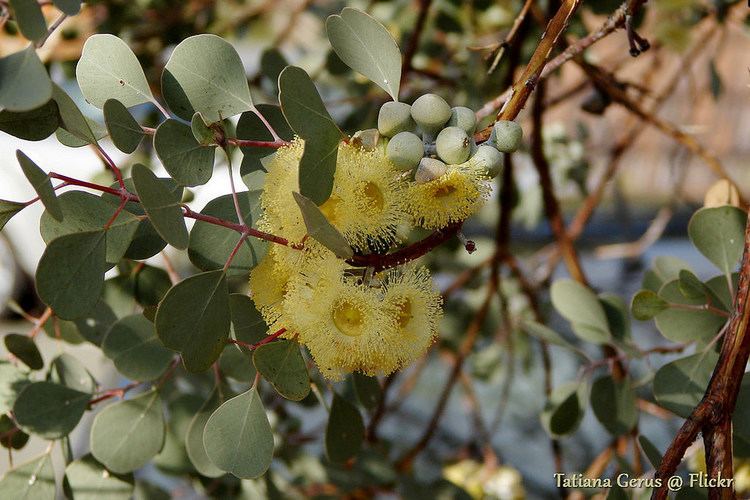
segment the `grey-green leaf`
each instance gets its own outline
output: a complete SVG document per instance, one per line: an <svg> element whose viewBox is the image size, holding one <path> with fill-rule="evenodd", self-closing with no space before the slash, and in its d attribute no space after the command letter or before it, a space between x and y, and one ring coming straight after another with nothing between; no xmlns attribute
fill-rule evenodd
<svg viewBox="0 0 750 500"><path fill-rule="evenodd" d="M103 106L104 117L106 126L111 139L115 146L120 150L126 153L131 153L135 151L143 138L145 134L142 128L129 111L121 102L115 99L107 99Z"/></svg>
<svg viewBox="0 0 750 500"><path fill-rule="evenodd" d="M585 385L574 382L569 382L561 385L555 388L552 392L549 399L546 403L541 415L542 424L549 434L554 437L559 437L571 434L578 428L583 417L585 407L584 400Z"/></svg>
<svg viewBox="0 0 750 500"><path fill-rule="evenodd" d="M68 191L59 196L58 200L64 218L59 222L53 219L50 213L44 212L40 220L40 231L43 239L48 244L56 238L70 234L91 231L101 231L114 214L116 206L108 203L100 197L83 191ZM123 210L112 222L107 231L106 261L111 264L118 263L127 250L138 228L139 222L135 216Z"/></svg>
<svg viewBox="0 0 750 500"><path fill-rule="evenodd" d="M98 134L93 131L89 120L82 113L71 97L57 85L53 84L52 89L52 96L58 107L62 127L73 136L81 141L92 144L96 144L98 140Z"/></svg>
<svg viewBox="0 0 750 500"><path fill-rule="evenodd" d="M660 256L655 258L651 268L644 275L642 287L651 291L658 292L663 285L668 282L678 278L680 270L686 269L689 270L690 268L689 264L685 261L676 257L666 256Z"/></svg>
<svg viewBox="0 0 750 500"><path fill-rule="evenodd" d="M232 330L235 339L248 343L253 344L265 338L268 332L268 328L261 314L257 309L251 298L243 294L230 294L230 303Z"/></svg>
<svg viewBox="0 0 750 500"><path fill-rule="evenodd" d="M556 310L571 323L573 331L583 340L599 344L607 343L611 338L606 312L595 294L587 287L570 279L562 279L554 282L551 288L551 297L552 303Z"/></svg>
<svg viewBox="0 0 750 500"><path fill-rule="evenodd" d="M21 500L52 500L56 498L56 492L55 475L50 455L46 453L6 471L0 480L0 497L8 499Z"/></svg>
<svg viewBox="0 0 750 500"><path fill-rule="evenodd" d="M106 237L104 231L75 233L59 237L50 242L40 260L36 273L37 292L42 300L53 309L56 315L63 319L75 319L88 313L96 304L101 294L104 282L106 250Z"/></svg>
<svg viewBox="0 0 750 500"><path fill-rule="evenodd" d="M531 320L523 321L522 327L525 332L537 338L542 341L568 349L580 355L583 355L580 349L563 338L559 333L544 325Z"/></svg>
<svg viewBox="0 0 750 500"><path fill-rule="evenodd" d="M189 371L198 372L208 369L218 358L226 343L230 327L229 292L225 274L221 271L212 271L194 275L175 285L166 295L160 304L155 319L156 331L165 346L181 353L185 366Z"/></svg>
<svg viewBox="0 0 750 500"><path fill-rule="evenodd" d="M270 382L279 394L288 399L295 401L301 401L310 393L310 381L305 362L301 354L299 345L295 342L281 339L261 346L254 350L253 362L258 372Z"/></svg>
<svg viewBox="0 0 750 500"><path fill-rule="evenodd" d="M124 474L142 467L162 449L165 436L165 426L161 400L157 391L153 389L133 398L110 405L96 415L90 432L91 451L94 457L113 472Z"/></svg>
<svg viewBox="0 0 750 500"><path fill-rule="evenodd" d="M51 99L40 106L28 111L21 111L17 112L6 110L0 111L0 130L21 139L32 141L39 141L45 139L55 132L60 125L58 107L54 100Z"/></svg>
<svg viewBox="0 0 750 500"><path fill-rule="evenodd" d="M162 84L164 94L171 109L181 118L189 120L195 112L200 112L208 123L214 123L251 109L253 105L243 64L239 56L233 46L218 36L207 34L200 34L185 39L175 48L164 69Z"/></svg>
<svg viewBox="0 0 750 500"><path fill-rule="evenodd" d="M331 46L339 57L346 65L365 76L388 93L394 100L398 100L402 64L400 51L397 44L386 28L371 16L359 10L352 8L344 8L340 15L330 15L326 22L326 29Z"/></svg>
<svg viewBox="0 0 750 500"><path fill-rule="evenodd" d="M17 149L16 156L18 161L25 176L32 186L47 210L53 217L59 221L63 219L63 213L49 177L40 167L21 151Z"/></svg>
<svg viewBox="0 0 750 500"><path fill-rule="evenodd" d="M25 387L18 396L13 407L15 418L21 428L28 433L40 436L45 439L58 439L68 434L76 427L88 405L91 395L62 385L44 381L46 382L35 382Z"/></svg>
<svg viewBox="0 0 750 500"><path fill-rule="evenodd" d="M172 196L168 188L146 167L141 164L135 164L132 171L132 177L135 188L141 203L154 227L161 237L176 248L185 250L188 245L189 237L180 205Z"/></svg>
<svg viewBox="0 0 750 500"><path fill-rule="evenodd" d="M96 386L96 382L83 364L75 357L68 353L62 353L52 361L48 378L50 381L80 392L90 394L94 392Z"/></svg>
<svg viewBox="0 0 750 500"><path fill-rule="evenodd" d="M32 338L28 336L14 333L11 333L4 336L4 343L8 351L32 370L38 370L44 367L44 362L40 352Z"/></svg>
<svg viewBox="0 0 750 500"><path fill-rule="evenodd" d="M0 109L17 112L29 111L44 105L52 96L52 83L46 70L35 51L34 47L31 45L25 49L8 55L0 59ZM36 5L36 0L23 0L27 2L32 2Z"/></svg>
<svg viewBox="0 0 750 500"><path fill-rule="evenodd" d="M241 116L237 125L236 132L237 138L246 140L267 141L273 141L274 137L263 122L255 112L245 112ZM281 139L288 141L292 140L294 133L289 126L279 106L264 104L259 104L257 109L273 128ZM257 170L263 170L261 159L269 155L273 151L266 147L240 146L243 156L239 173L244 177Z"/></svg>
<svg viewBox="0 0 750 500"><path fill-rule="evenodd" d="M365 430L363 421L359 410L348 401L334 392L330 413L325 433L325 443L326 455L332 462L341 463L357 455L361 449Z"/></svg>
<svg viewBox="0 0 750 500"><path fill-rule="evenodd" d="M196 112L191 119L191 128L194 138L200 145L205 146L215 143L213 131L207 126L199 112Z"/></svg>
<svg viewBox="0 0 750 500"><path fill-rule="evenodd" d="M634 317L639 320L646 321L651 319L661 312L669 308L669 304L656 293L650 290L640 290L633 298L631 309Z"/></svg>
<svg viewBox="0 0 750 500"><path fill-rule="evenodd" d="M662 454L654 444L644 435L640 435L638 438L639 443L641 448L651 464L656 469L659 467L662 459Z"/></svg>
<svg viewBox="0 0 750 500"><path fill-rule="evenodd" d="M256 387L254 385L250 390L225 402L211 415L206 424L203 435L203 443L208 457L215 466L240 478L249 479L258 477L265 473L272 461L274 445L272 431Z"/></svg>
<svg viewBox="0 0 750 500"><path fill-rule="evenodd" d="M199 410L194 416L189 425L185 438L185 444L186 450L191 462L199 473L204 476L214 478L223 475L224 471L215 466L210 460L206 452L203 442L203 436L206 425L211 415L218 407L221 403L220 390L217 386L212 392L209 398L204 403Z"/></svg>
<svg viewBox="0 0 750 500"><path fill-rule="evenodd" d="M299 167L299 184L301 193L319 205L327 200L332 190L337 157L338 147L342 134L326 109L312 81L305 71L298 67L290 66L283 70L279 77L279 100L285 117L290 126L305 142L305 151Z"/></svg>
<svg viewBox="0 0 750 500"><path fill-rule="evenodd" d="M657 328L664 337L675 342L691 342L697 340L709 340L715 335L725 322L727 318L699 308L707 303L705 297L700 299L688 299L679 291L679 280L674 280L664 285L659 292L660 298L671 304L696 307L696 310L675 307L671 307L655 315L655 323ZM713 305L721 307L719 303Z"/></svg>
<svg viewBox="0 0 750 500"><path fill-rule="evenodd" d="M697 299L704 298L707 292L704 284L699 278L689 270L684 269L679 272L679 282L678 287L680 291L686 298Z"/></svg>
<svg viewBox="0 0 750 500"><path fill-rule="evenodd" d="M28 39L37 42L47 35L47 25L39 3L35 0L10 0L10 4L14 11L15 19L22 34Z"/></svg>
<svg viewBox="0 0 750 500"><path fill-rule="evenodd" d="M81 57L76 67L76 76L83 95L88 102L101 109L109 98L119 100L124 106L129 107L154 100L143 70L135 55L124 41L112 34L95 34L87 39L84 45Z"/></svg>
<svg viewBox="0 0 750 500"><path fill-rule="evenodd" d="M629 379L616 380L610 375L605 375L595 380L591 388L590 400L593 411L600 423L612 434L616 436L629 433L638 421L638 411L636 405L636 397Z"/></svg>
<svg viewBox="0 0 750 500"><path fill-rule="evenodd" d="M176 120L168 119L161 123L156 131L154 138L154 147L167 172L178 182L185 186L195 186L207 183L212 177L215 154L215 146L205 146L196 141L190 126L184 124Z"/></svg>
<svg viewBox="0 0 750 500"><path fill-rule="evenodd" d="M65 477L72 492L74 500L129 500L134 490L134 482L132 474L125 475L113 474L109 471L90 454L88 454L68 464L65 470Z"/></svg>
<svg viewBox="0 0 750 500"><path fill-rule="evenodd" d="M196 221L190 233L188 252L189 257L192 263L201 270L209 270L222 269L228 257L239 240L240 234L235 230L202 221ZM267 253L268 242L252 237L246 239L228 269L230 275L247 274L263 257ZM250 226L259 219L262 214L260 203L261 191L257 190L237 193L238 203L245 223ZM227 194L210 201L200 213L216 217L239 224L232 194Z"/></svg>
<svg viewBox="0 0 750 500"><path fill-rule="evenodd" d="M123 318L117 321L110 329L102 343L102 350L107 357L113 360L115 366L120 373L132 380L145 381L156 379L167 369L174 355L172 351L163 346L156 334L155 326L141 314L135 314Z"/></svg>
<svg viewBox="0 0 750 500"><path fill-rule="evenodd" d="M739 208L727 205L713 208L704 208L699 210L692 216L688 226L688 233L691 240L702 254L722 271L725 275L729 275L737 266L741 257L744 246L744 236L747 214Z"/></svg>
<svg viewBox="0 0 750 500"><path fill-rule="evenodd" d="M684 418L688 417L692 410L702 399L714 368L718 360L718 354L712 351L708 351L681 358L665 365L656 372L653 383L654 395L658 404Z"/></svg>
<svg viewBox="0 0 750 500"><path fill-rule="evenodd" d="M331 251L338 257L343 259L347 259L353 257L353 250L343 235L328 221L323 213L313 201L298 192L292 193L300 209L309 235Z"/></svg>
<svg viewBox="0 0 750 500"><path fill-rule="evenodd" d="M82 1L78 0L53 0L54 5L61 11L70 16L78 14L80 10Z"/></svg>
<svg viewBox="0 0 750 500"><path fill-rule="evenodd" d="M17 202L5 200L0 200L0 232L7 223L14 215L18 213L25 208L25 204Z"/></svg>

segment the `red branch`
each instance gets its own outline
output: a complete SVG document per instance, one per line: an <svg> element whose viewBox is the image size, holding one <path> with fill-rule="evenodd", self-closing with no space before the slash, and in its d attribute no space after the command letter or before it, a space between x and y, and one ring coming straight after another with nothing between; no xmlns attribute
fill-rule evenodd
<svg viewBox="0 0 750 500"><path fill-rule="evenodd" d="M228 343L236 344L249 350L254 350L261 346L271 342L276 339L287 331L286 328L282 328L274 333L266 337L260 341L254 344L249 344L249 343L234 339L229 339Z"/></svg>

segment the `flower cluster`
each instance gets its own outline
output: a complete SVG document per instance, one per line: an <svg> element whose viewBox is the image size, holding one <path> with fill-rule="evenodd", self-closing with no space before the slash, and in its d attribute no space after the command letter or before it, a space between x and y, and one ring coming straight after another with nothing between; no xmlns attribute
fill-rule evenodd
<svg viewBox="0 0 750 500"><path fill-rule="evenodd" d="M304 141L296 139L287 146L280 148L268 162L261 203L264 214L258 225L261 230L284 236L291 246L274 245L249 275L252 298L272 330L285 329L284 337L295 339L308 348L320 370L326 377L336 380L353 371L371 375L392 373L420 357L434 340L442 312L440 294L434 290L428 270L413 265L377 272L367 268L353 268L318 242L308 237L305 222L292 194L299 191L299 166L304 150ZM489 181L500 169L502 158L495 146L476 146L472 141L466 145L467 153L460 163L447 165L434 156L449 156L438 136L437 147L429 141L431 132L423 132L416 164L409 170L393 153L394 147L407 155L411 152L397 145L399 134L408 133L409 124L388 128L382 118L393 104L404 110L405 103L388 103L381 112L378 130L359 132L351 141L340 143L331 196L318 208L357 253L385 252L400 243L397 230L408 223L435 230L465 219L477 211L490 192ZM465 127L466 113L449 109L439 128L460 113ZM483 148L493 149L495 156L480 153ZM416 119L412 131L426 126ZM471 112L471 134L475 125Z"/></svg>

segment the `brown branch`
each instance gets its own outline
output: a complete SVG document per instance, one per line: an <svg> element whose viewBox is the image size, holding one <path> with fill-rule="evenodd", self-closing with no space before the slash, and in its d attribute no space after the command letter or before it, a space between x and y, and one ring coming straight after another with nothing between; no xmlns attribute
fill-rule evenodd
<svg viewBox="0 0 750 500"><path fill-rule="evenodd" d="M419 45L419 41L423 32L428 12L432 3L432 0L419 0L419 11L414 30L405 49L404 54L400 84L403 87L412 69L413 58L416 54Z"/></svg>

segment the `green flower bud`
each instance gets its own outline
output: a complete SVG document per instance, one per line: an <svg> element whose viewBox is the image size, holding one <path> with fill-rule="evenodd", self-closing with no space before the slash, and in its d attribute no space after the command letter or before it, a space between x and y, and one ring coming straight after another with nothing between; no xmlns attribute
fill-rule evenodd
<svg viewBox="0 0 750 500"><path fill-rule="evenodd" d="M476 126L476 117L474 111L466 107L454 107L452 109L451 116L448 122L448 126L455 126L464 130L468 135L472 135L474 133Z"/></svg>
<svg viewBox="0 0 750 500"><path fill-rule="evenodd" d="M436 150L439 157L448 164L458 164L462 163L468 159L471 151L471 142L469 137L465 131L461 128L452 126L444 129L438 134L436 141Z"/></svg>
<svg viewBox="0 0 750 500"><path fill-rule="evenodd" d="M475 153L469 161L474 166L480 168L486 171L487 175L491 178L496 177L501 172L504 165L504 155L492 146L484 145L480 145Z"/></svg>
<svg viewBox="0 0 750 500"><path fill-rule="evenodd" d="M392 137L401 132L408 131L413 131L415 128L415 124L411 116L411 106L406 103L391 101L385 103L380 109L378 117L378 130L383 136Z"/></svg>
<svg viewBox="0 0 750 500"><path fill-rule="evenodd" d="M412 104L411 111L411 116L419 127L425 132L429 134L435 134L444 126L451 116L451 110L446 101L436 94L426 94L421 96Z"/></svg>
<svg viewBox="0 0 750 500"><path fill-rule="evenodd" d="M514 152L519 148L523 134L521 126L514 121L501 120L494 124L489 142L492 144L501 152L509 153Z"/></svg>
<svg viewBox="0 0 750 500"><path fill-rule="evenodd" d="M438 178L445 174L447 167L445 163L439 160L431 158L422 158L416 171L415 176L415 180L417 184L423 184L429 182Z"/></svg>
<svg viewBox="0 0 750 500"><path fill-rule="evenodd" d="M416 167L424 155L424 146L422 140L416 135L410 132L400 132L389 141L386 149L386 153L389 159L399 170L406 171L410 170Z"/></svg>

